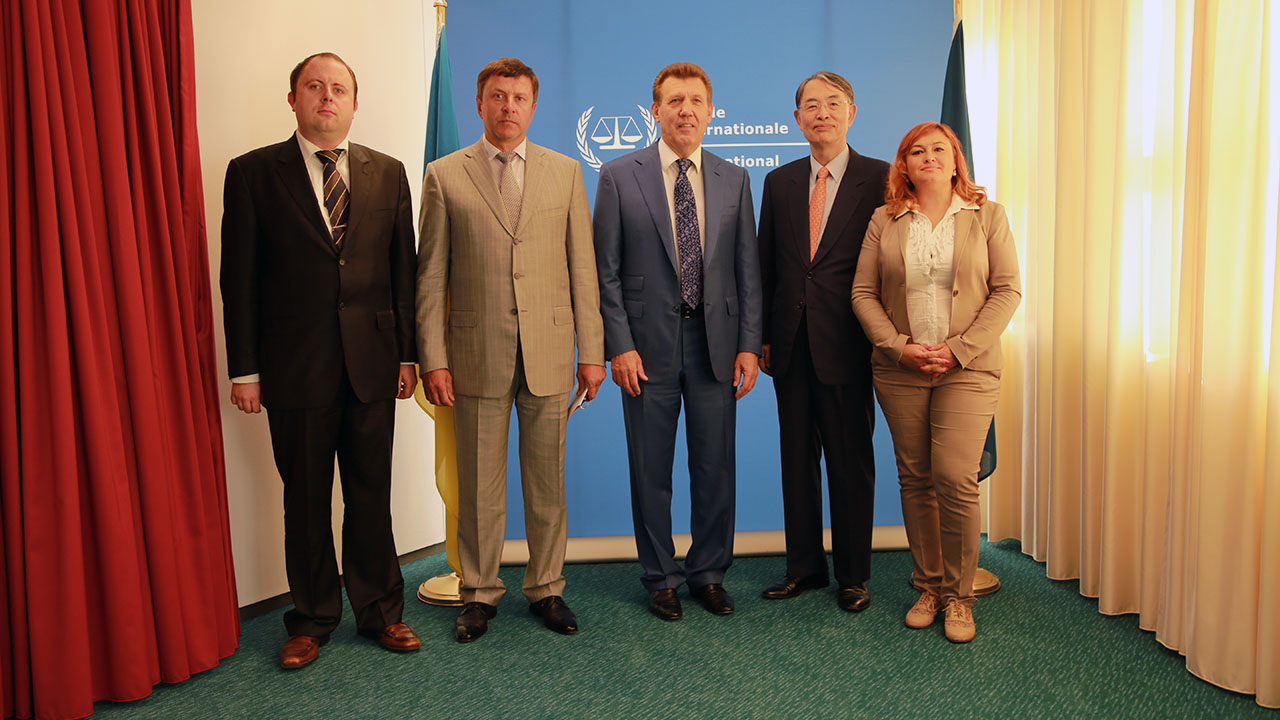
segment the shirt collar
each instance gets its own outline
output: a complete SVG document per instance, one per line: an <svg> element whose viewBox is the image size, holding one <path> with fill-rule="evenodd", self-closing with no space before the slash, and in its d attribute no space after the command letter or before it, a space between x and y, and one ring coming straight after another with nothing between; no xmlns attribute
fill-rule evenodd
<svg viewBox="0 0 1280 720"><path fill-rule="evenodd" d="M962 210L980 210L980 206L973 202L965 200L953 191L950 205L944 215L944 219L948 216L957 213ZM914 203L910 203L894 217L895 220L910 212L920 213L918 206Z"/></svg>
<svg viewBox="0 0 1280 720"><path fill-rule="evenodd" d="M842 151L826 165L830 177L838 184L847 170L850 158L850 152L849 147L847 143ZM810 160L811 179L816 180L817 174L822 166L811 153Z"/></svg>
<svg viewBox="0 0 1280 720"><path fill-rule="evenodd" d="M305 138L300 131L294 131L304 158L314 157L315 153L323 149ZM345 137L334 149L340 149L349 154L349 138Z"/></svg>
<svg viewBox="0 0 1280 720"><path fill-rule="evenodd" d="M502 152L501 150L489 142L487 138L482 136L482 140L486 153L486 157L490 160L495 159L498 153ZM521 141L521 143L514 149L514 153L523 160L527 160L527 137Z"/></svg>
<svg viewBox="0 0 1280 720"><path fill-rule="evenodd" d="M658 149L660 157L661 167L665 169L673 164L680 158L676 153L664 140L660 139L658 143ZM702 149L700 145L689 157L693 164L693 168L701 174Z"/></svg>

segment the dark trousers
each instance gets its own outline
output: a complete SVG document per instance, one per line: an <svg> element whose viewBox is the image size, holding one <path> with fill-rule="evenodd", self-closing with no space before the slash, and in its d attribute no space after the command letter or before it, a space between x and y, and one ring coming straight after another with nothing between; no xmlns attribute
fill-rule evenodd
<svg viewBox="0 0 1280 720"><path fill-rule="evenodd" d="M717 381L712 371L703 318L683 319L677 350L678 370L669 376L641 382L641 394L633 399L623 391L622 398L630 471L633 520L639 560L644 572L641 582L648 591L678 587L686 581L693 587L722 582L733 555L735 484L735 439L736 405L732 383ZM671 515L672 475L677 427L683 400L685 413L690 482L692 544L682 567L675 562Z"/></svg>
<svg viewBox="0 0 1280 720"><path fill-rule="evenodd" d="M327 636L339 623L342 607L340 583L333 539L331 503L335 453L338 461L344 502L342 573L358 629L372 632L401 621L403 606L403 581L394 544L390 507L391 465L394 422L394 398L365 404L357 398L345 376L336 398L325 408L268 410L274 458L284 486L286 572L295 607L285 613L284 619L289 635Z"/></svg>
<svg viewBox="0 0 1280 720"><path fill-rule="evenodd" d="M787 374L774 377L780 428L781 469L784 510L787 574L793 577L828 576L822 538L821 458L825 454L830 505L833 573L840 588L863 583L869 578L875 479L872 433L874 426L874 402L869 365L851 384L824 385L814 372L807 325L802 319L793 346Z"/></svg>

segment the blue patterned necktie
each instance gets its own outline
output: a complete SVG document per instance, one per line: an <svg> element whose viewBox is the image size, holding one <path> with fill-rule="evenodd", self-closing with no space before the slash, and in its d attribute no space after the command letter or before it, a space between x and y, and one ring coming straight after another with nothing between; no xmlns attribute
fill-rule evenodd
<svg viewBox="0 0 1280 720"><path fill-rule="evenodd" d="M343 151L342 149L316 151L316 156L321 160L323 167L324 206L328 212L333 241L337 245L341 244L347 225L347 213L349 205L349 197L347 188L336 166L337 162Z"/></svg>
<svg viewBox="0 0 1280 720"><path fill-rule="evenodd" d="M693 162L687 158L677 159L679 171L674 187L674 197L677 247L679 256L681 273L681 293L683 301L689 306L695 308L700 307L702 292L702 255L695 197L686 172Z"/></svg>

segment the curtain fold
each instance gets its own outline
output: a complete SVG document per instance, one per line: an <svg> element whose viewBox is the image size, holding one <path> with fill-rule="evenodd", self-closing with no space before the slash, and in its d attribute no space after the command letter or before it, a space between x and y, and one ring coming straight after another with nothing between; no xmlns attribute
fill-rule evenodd
<svg viewBox="0 0 1280 720"><path fill-rule="evenodd" d="M5 716L57 718L85 716L98 699L129 700L146 696L157 682L178 682L235 651L239 627L228 527L195 113L191 18L188 0L116 0L97 2L15 0L3 8L5 118L0 119L7 162L0 194L0 380L15 390L0 400L0 535L4 542L0 704Z"/></svg>
<svg viewBox="0 0 1280 720"><path fill-rule="evenodd" d="M1134 613L1159 642L1186 655L1188 671L1220 686L1255 695L1260 706L1280 707L1280 375L1269 358L1280 346L1276 281L1277 207L1280 203L1280 21L1272 4L1258 0L1100 0L1089 2L970 0L964 7L976 165L996 172L980 178L1009 209L1025 270L1024 307L1006 335L1005 393L997 417L1002 449L1017 447L1017 462L1002 462L989 484L989 538L1018 538L1054 579L1079 579L1081 593L1098 599L1100 613Z"/></svg>

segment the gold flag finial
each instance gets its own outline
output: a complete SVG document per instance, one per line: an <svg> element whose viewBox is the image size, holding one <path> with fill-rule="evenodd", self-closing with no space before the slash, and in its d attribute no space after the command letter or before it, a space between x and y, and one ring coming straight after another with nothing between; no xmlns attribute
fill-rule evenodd
<svg viewBox="0 0 1280 720"><path fill-rule="evenodd" d="M447 0L434 0L434 6L436 10L437 30L445 25L445 17L448 4Z"/></svg>

